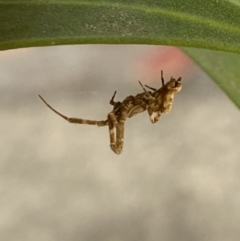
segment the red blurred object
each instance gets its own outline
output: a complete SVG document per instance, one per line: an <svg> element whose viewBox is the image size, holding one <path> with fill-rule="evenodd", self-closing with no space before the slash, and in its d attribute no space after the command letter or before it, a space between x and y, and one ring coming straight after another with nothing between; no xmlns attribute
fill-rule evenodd
<svg viewBox="0 0 240 241"><path fill-rule="evenodd" d="M181 76L185 79L186 78L190 77L194 74L196 70L194 62L183 52L179 48L173 47L154 47L149 51L147 51L146 55L138 62L136 67L137 71L136 75L137 75L138 79L145 80L148 82L154 82L160 80L160 75L162 69L165 76L164 77L167 81L171 76L177 78Z"/></svg>

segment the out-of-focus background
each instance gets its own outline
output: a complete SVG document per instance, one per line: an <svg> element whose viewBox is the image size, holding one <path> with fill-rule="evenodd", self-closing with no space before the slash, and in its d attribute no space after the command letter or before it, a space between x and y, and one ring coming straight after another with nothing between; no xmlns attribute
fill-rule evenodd
<svg viewBox="0 0 240 241"><path fill-rule="evenodd" d="M231 241L240 239L240 151L239 145L240 131L240 116L239 111L216 85L189 59L179 49L167 47L145 46L125 46L83 45L20 49L0 52L0 241L45 241L78 240L131 241L135 240L198 241L206 240ZM133 95L142 91L137 81L156 87L161 86L160 75L163 68L165 80L169 80L170 76L183 78L183 90L176 94L172 112L167 115L163 115L158 123L152 125L146 112L127 120L125 127L125 143L122 155L116 155L110 150L108 128L83 125L70 124L49 110L38 97L39 93L55 108L68 116L100 120L104 120L113 107L108 104L113 92L117 90L116 100L120 100L129 95Z"/></svg>

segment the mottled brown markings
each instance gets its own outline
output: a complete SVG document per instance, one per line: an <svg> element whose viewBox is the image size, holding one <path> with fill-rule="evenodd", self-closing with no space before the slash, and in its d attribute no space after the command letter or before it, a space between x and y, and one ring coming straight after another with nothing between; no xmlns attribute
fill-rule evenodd
<svg viewBox="0 0 240 241"><path fill-rule="evenodd" d="M121 103L120 101L116 102L114 100L117 92L115 91L109 103L113 105L113 109L108 115L106 120L97 121L71 117L68 117L62 114L49 105L39 94L39 96L44 103L54 112L60 116L64 119L71 123L95 125L100 126L107 126L108 124L109 130L110 142L110 146L114 153L119 154L122 152L124 141L124 124L127 118L130 118L138 114L147 110L151 123L156 123L160 118L162 113L169 113L171 110L174 98L174 94L178 92L182 89L181 78L180 76L177 80L171 77L170 81L165 84L163 76L163 71L161 71L161 75L162 87L158 89L153 88L147 85L143 86L139 80L139 83L142 88L144 92L140 93L135 96L127 96ZM150 89L152 91L147 91L146 88Z"/></svg>

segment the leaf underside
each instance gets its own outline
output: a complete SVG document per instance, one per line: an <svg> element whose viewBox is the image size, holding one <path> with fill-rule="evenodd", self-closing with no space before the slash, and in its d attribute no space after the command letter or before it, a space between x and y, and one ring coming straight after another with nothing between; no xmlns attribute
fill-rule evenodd
<svg viewBox="0 0 240 241"><path fill-rule="evenodd" d="M223 52L199 49L183 48L186 53L193 58L226 93L240 109L240 107L240 61L240 55L225 52L240 53L240 6L225 1L211 0L109 0L60 0L31 0L27 1L21 0L1 0L0 5L0 50L4 50L23 47L74 44L156 44L182 46L227 51Z"/></svg>
<svg viewBox="0 0 240 241"><path fill-rule="evenodd" d="M236 5L225 1L209 0L110 0L80 1L82 0L63 0L59 1L45 0L46 1L32 0L27 1L21 0L16 1L8 0L2 0L0 3L0 50L24 47L67 44L94 43L117 44L156 44L182 46L213 49L240 53L240 8Z"/></svg>
<svg viewBox="0 0 240 241"><path fill-rule="evenodd" d="M227 95L240 110L240 67L239 69L240 63L240 55L238 54L216 51L200 49L187 48L183 48L184 52L190 56L216 83ZM221 106L218 107L221 108Z"/></svg>

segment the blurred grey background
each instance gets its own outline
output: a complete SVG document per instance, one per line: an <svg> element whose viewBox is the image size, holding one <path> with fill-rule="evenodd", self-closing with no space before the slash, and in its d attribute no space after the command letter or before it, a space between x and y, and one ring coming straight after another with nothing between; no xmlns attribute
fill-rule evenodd
<svg viewBox="0 0 240 241"><path fill-rule="evenodd" d="M240 240L240 167L239 128L240 118L239 111L216 85L196 66L177 49L173 48L150 46L127 46L81 45L22 49L0 52L0 240L7 241L103 240L110 241L151 241L164 240L169 241ZM100 127L70 124L49 110L38 97L39 93L54 107L67 116L86 118L96 120L104 120L112 108L108 103L113 93L117 89L116 100L121 100L128 95L142 92L137 80L155 87L160 86L159 76L162 68L167 81L171 76L183 78L183 89L176 96L172 112L163 116L159 122L152 125L146 112L126 121L124 150L120 156L114 154L109 147L108 127Z"/></svg>

